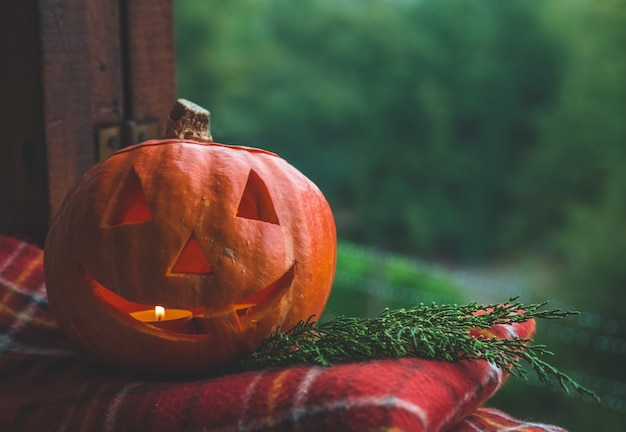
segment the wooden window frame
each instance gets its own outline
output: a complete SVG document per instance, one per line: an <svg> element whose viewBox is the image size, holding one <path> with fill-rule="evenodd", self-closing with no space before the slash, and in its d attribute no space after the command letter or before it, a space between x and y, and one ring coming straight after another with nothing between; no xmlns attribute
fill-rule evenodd
<svg viewBox="0 0 626 432"><path fill-rule="evenodd" d="M7 2L0 7L5 18L0 45L0 52L5 62L0 70L2 93L0 120L5 137L0 155L0 233L21 236L42 245L50 221L59 208L69 188L102 156L103 132L120 131L107 141L108 145L119 147L162 136L168 112L176 96L172 0L63 0L40 0Z"/></svg>

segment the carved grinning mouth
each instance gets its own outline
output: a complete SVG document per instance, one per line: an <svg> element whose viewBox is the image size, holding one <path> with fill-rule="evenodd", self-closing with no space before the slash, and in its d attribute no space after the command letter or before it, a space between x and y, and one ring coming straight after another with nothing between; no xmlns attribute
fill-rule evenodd
<svg viewBox="0 0 626 432"><path fill-rule="evenodd" d="M215 306L192 306L187 309L192 312L194 322L195 334L201 334L206 333L205 326L201 325L203 321L215 319L226 319L235 331L242 331L251 323L259 320L273 309L291 286L295 275L296 263L294 263L286 272L276 280L252 295L231 304ZM127 314L138 311L152 309L154 305L143 304L130 301L115 293L98 282L83 266L79 264L81 276L91 290L95 298L120 311ZM147 326L154 327L148 323L143 323Z"/></svg>

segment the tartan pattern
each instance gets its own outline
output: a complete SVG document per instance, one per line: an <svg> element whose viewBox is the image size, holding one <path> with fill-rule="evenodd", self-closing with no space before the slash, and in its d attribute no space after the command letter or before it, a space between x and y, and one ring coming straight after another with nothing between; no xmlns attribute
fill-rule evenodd
<svg viewBox="0 0 626 432"><path fill-rule="evenodd" d="M65 352L69 345L59 332L57 326L48 309L44 280L42 261L43 257L43 250L16 239L0 236L0 355L10 350L14 352L36 352L53 355ZM4 363L0 356L0 364Z"/></svg>
<svg viewBox="0 0 626 432"><path fill-rule="evenodd" d="M540 423L528 422L522 422L499 410L491 408L478 408L476 411L465 418L454 428L454 432L481 432L500 431L523 432L538 432L542 431L551 432L568 432L559 427Z"/></svg>
<svg viewBox="0 0 626 432"><path fill-rule="evenodd" d="M474 432L513 431L536 432L543 431L564 432L558 427L517 420L500 411L480 407L504 382L506 374L484 361L442 362L424 359L378 360L339 365L328 368L307 365L180 381L169 381L144 378L101 367L74 350L58 329L47 307L40 249L15 239L0 236L0 422L6 430L35 431L49 430L128 431L146 430L161 431L361 431L416 432L425 431ZM495 326L486 335L531 337L534 333L534 321L512 326Z"/></svg>

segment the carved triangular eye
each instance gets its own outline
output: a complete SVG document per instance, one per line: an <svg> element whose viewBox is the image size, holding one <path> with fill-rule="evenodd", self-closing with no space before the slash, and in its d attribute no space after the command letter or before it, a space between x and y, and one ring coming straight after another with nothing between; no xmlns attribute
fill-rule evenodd
<svg viewBox="0 0 626 432"><path fill-rule="evenodd" d="M106 219L105 224L111 226L146 222L152 220L152 216L147 204L143 189L139 177L132 167L128 173L116 195L112 204L112 209Z"/></svg>
<svg viewBox="0 0 626 432"><path fill-rule="evenodd" d="M171 273L207 274L211 272L211 267L199 242L196 234L194 230L191 234L181 251L174 265L171 270Z"/></svg>
<svg viewBox="0 0 626 432"><path fill-rule="evenodd" d="M247 182L237 212L237 217L239 217L267 222L278 225L279 221L271 198L266 185L260 177L255 171L251 170L248 177Z"/></svg>

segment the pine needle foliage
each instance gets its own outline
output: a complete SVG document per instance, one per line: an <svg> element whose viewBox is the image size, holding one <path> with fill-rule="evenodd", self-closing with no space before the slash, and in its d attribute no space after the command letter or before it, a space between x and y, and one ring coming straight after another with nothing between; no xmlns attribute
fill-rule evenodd
<svg viewBox="0 0 626 432"><path fill-rule="evenodd" d="M598 396L541 358L545 355L554 355L543 345L533 345L532 339L517 338L507 339L476 337L470 335L471 328L488 328L494 325L519 323L534 319L560 319L579 313L574 311L542 310L547 303L525 305L513 298L504 304L484 305L473 303L464 306L452 305L422 304L409 309L390 310L386 309L373 318L337 317L321 324L310 318L285 331L278 329L266 339L262 345L242 363L243 369L257 369L307 364L330 366L334 364L375 359L389 359L405 357L416 357L450 361L482 359L494 364L515 376L527 379L527 373L522 364L528 364L541 381L553 388L559 388L568 393L571 389L597 400Z"/></svg>

